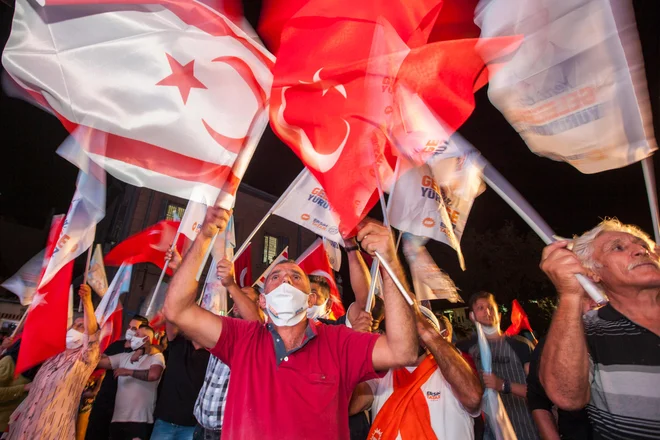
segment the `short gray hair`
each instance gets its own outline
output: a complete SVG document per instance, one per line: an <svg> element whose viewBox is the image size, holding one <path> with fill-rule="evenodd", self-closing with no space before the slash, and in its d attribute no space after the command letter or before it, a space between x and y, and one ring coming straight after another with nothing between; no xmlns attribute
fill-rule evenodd
<svg viewBox="0 0 660 440"><path fill-rule="evenodd" d="M605 232L622 232L627 233L643 240L647 243L650 249L654 249L655 244L648 235L637 226L628 224L624 224L615 218L606 218L595 227L579 236L575 236L573 241L572 250L577 256L581 263L588 269L592 269L597 266L593 258L593 242L599 235Z"/></svg>

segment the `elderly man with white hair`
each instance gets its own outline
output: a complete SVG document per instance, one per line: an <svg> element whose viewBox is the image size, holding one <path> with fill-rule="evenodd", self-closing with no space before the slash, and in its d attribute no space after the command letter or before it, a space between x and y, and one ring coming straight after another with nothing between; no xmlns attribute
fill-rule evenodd
<svg viewBox="0 0 660 440"><path fill-rule="evenodd" d="M540 379L550 399L559 407L566 410L576 410L587 406L594 439L660 439L660 264L655 245L647 235L637 227L623 224L616 220L605 220L596 227L572 241L558 241L544 249L540 266L553 282L559 294L559 304L552 321L540 365ZM576 280L575 274L583 274L596 283L609 298L609 304L582 317L582 302L585 292Z"/></svg>

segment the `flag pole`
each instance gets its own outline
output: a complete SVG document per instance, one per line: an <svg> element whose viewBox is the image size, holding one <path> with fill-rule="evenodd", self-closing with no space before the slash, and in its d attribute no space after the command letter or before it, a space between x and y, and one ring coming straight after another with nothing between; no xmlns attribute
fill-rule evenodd
<svg viewBox="0 0 660 440"><path fill-rule="evenodd" d="M371 308L374 300L378 277L380 268L377 260L374 259L370 270L371 282L365 308L365 312L371 312ZM386 204L384 198L384 192L383 192L376 164L375 157L374 160L374 170L379 194L379 198L383 216L383 225L391 231Z"/></svg>
<svg viewBox="0 0 660 440"><path fill-rule="evenodd" d="M26 309L10 337L13 338L15 337L19 330L23 325L25 321L29 311L29 309L30 308Z"/></svg>
<svg viewBox="0 0 660 440"><path fill-rule="evenodd" d="M199 282L200 279L205 266L214 246L218 233L216 233L213 237L206 251L197 273L196 278L197 281Z"/></svg>
<svg viewBox="0 0 660 440"><path fill-rule="evenodd" d="M233 263L249 244L256 234L266 221L273 213L285 199L286 199L293 189L299 182L304 177L307 170L304 168L301 172L292 182L289 186L280 197L273 205L244 241L240 248L238 250L233 258Z"/></svg>
<svg viewBox="0 0 660 440"><path fill-rule="evenodd" d="M157 293L163 281L170 259L166 259L163 268L160 275L153 292L149 305L147 309L146 314L148 316L154 304ZM180 223L179 228L176 233L172 244L169 250L174 250L180 234L180 229L181 225Z"/></svg>
<svg viewBox="0 0 660 440"><path fill-rule="evenodd" d="M406 300L409 305L413 306L414 303L410 296L390 266L378 252L375 252L375 255L382 266L392 279L399 290Z"/></svg>
<svg viewBox="0 0 660 440"><path fill-rule="evenodd" d="M92 250L94 246L93 242L89 247L87 255L86 265L83 278L83 284L87 284L88 274L90 266L92 254ZM78 313L82 312L82 302L79 302Z"/></svg>
<svg viewBox="0 0 660 440"><path fill-rule="evenodd" d="M648 199L652 218L654 236L656 244L660 244L660 233L658 200L655 176L652 156L649 156L641 161Z"/></svg>
<svg viewBox="0 0 660 440"><path fill-rule="evenodd" d="M544 242L548 245L554 242L554 233L550 227L533 208L503 176L482 156L478 154L477 159L482 168L482 178L530 227ZM607 298L593 282L581 274L575 274L576 277L583 288L597 304L602 305L608 302Z"/></svg>

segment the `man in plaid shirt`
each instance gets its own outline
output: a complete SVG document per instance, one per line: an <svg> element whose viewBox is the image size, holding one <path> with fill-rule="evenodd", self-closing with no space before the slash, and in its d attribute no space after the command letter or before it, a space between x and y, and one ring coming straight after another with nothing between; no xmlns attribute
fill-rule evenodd
<svg viewBox="0 0 660 440"><path fill-rule="evenodd" d="M220 438L228 388L229 384L230 368L216 357L211 355L206 371L204 383L201 388L194 408L194 414L198 424L193 435L193 440L219 440ZM217 267L219 276L234 301L234 308L240 310L233 316L242 317L246 320L262 320L258 304L259 293L253 288L248 286L240 289L234 280L233 266L224 259Z"/></svg>
<svg viewBox="0 0 660 440"><path fill-rule="evenodd" d="M199 393L194 409L194 414L198 424L193 435L193 440L216 440L220 439L221 430L229 381L230 371L229 367L222 362L216 357L211 355L207 368L204 383Z"/></svg>

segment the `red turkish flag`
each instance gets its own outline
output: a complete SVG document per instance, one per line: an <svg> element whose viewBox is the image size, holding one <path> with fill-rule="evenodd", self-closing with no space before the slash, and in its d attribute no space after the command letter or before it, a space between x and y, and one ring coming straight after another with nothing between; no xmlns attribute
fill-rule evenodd
<svg viewBox="0 0 660 440"><path fill-rule="evenodd" d="M308 275L320 275L327 279L330 289L330 297L332 301L330 319L337 319L346 313L334 278L334 273L321 239L319 237L296 261L299 267Z"/></svg>
<svg viewBox="0 0 660 440"><path fill-rule="evenodd" d="M526 329L533 334L533 331L529 322L527 315L522 307L515 298L512 302L511 320L511 324L505 332L506 335L511 336L519 334L522 329Z"/></svg>
<svg viewBox="0 0 660 440"><path fill-rule="evenodd" d="M378 2L358 2L338 1L328 5L311 0L286 22L275 67L270 109L271 125L275 133L288 144L324 188L328 199L340 218L340 232L347 237L378 200L375 192L379 185L388 189L393 174L394 152L389 145L398 143L391 128L406 129L405 106L399 105L397 90L402 89L417 96L437 113L444 121L445 131L442 135L447 138L464 122L474 109L474 87L484 84L484 59L474 50L479 39L447 40L425 45L430 26L427 22L438 13L437 2L417 1L403 5ZM437 139L437 133L423 133L419 140L425 146L441 146L444 139ZM500 45L509 45L509 40L497 41L497 51L485 52L501 55Z"/></svg>
<svg viewBox="0 0 660 440"><path fill-rule="evenodd" d="M36 291L31 304L28 310L22 334L22 340L16 367L16 374L23 372L64 351L66 347L66 337L69 307L69 289L71 282L74 261L72 260L59 270L48 283ZM40 279L43 275L59 238L65 219L65 215L58 215L53 218L45 252L44 263Z"/></svg>
<svg viewBox="0 0 660 440"><path fill-rule="evenodd" d="M147 262L155 264L162 269L164 266L166 252L171 245L178 229L180 222L176 221L169 221L165 220L131 236L115 246L105 257L104 263L109 266L118 266L124 263L128 265ZM186 242L189 241L184 234L180 234L177 240L176 249L182 254ZM172 271L168 268L166 274L173 275Z"/></svg>
<svg viewBox="0 0 660 440"><path fill-rule="evenodd" d="M103 353L109 345L122 338L123 314L123 306L119 303L115 311L108 318L101 328L100 341L100 352Z"/></svg>
<svg viewBox="0 0 660 440"><path fill-rule="evenodd" d="M251 258L251 244L248 245L238 258L237 257L234 263L234 270L237 284L242 288L248 286L252 286Z"/></svg>
<svg viewBox="0 0 660 440"><path fill-rule="evenodd" d="M258 32L261 38L276 56L280 47L282 33L290 19L304 17L337 17L345 19L363 19L371 22L379 15L392 23L401 34L405 42L415 39L427 40L438 11L443 2L442 0L411 0L404 2L391 2L386 4L379 0L363 0L356 2L339 1L329 2L323 2L316 0L264 0L262 4Z"/></svg>

